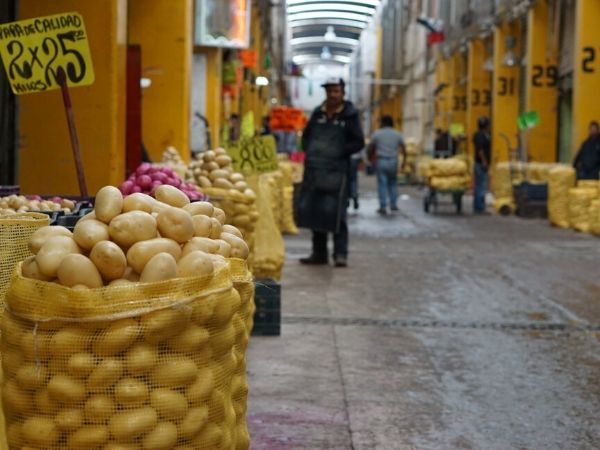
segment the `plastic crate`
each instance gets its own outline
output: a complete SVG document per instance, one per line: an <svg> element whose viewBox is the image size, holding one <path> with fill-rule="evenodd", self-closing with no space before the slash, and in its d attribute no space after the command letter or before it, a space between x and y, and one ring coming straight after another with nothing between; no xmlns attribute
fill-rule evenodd
<svg viewBox="0 0 600 450"><path fill-rule="evenodd" d="M257 279L255 282L255 300L256 308L254 316L254 326L251 334L257 336L279 336L281 333L281 285L274 280L270 279Z"/></svg>
<svg viewBox="0 0 600 450"><path fill-rule="evenodd" d="M4 197L12 195L19 195L20 193L20 186L18 185L3 185L1 186L0 187L0 197Z"/></svg>

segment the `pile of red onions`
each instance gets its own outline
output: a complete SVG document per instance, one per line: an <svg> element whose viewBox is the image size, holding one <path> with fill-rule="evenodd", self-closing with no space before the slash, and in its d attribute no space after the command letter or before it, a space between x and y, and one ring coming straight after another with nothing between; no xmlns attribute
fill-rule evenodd
<svg viewBox="0 0 600 450"><path fill-rule="evenodd" d="M185 183L178 174L173 171L170 167L154 165L149 163L142 163L119 187L123 195L127 195L138 192L148 194L153 196L156 188L161 185L165 184L173 186L179 189L187 195L192 201L197 200L204 200L205 196L198 189L193 183Z"/></svg>

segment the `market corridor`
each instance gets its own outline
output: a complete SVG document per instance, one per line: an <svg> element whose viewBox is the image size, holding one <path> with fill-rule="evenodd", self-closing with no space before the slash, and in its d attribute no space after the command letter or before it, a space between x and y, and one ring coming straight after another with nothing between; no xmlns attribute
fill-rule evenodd
<svg viewBox="0 0 600 450"><path fill-rule="evenodd" d="M600 309L597 270L599 240L588 235L550 228L547 221L495 216L455 216L451 206L436 215L424 215L421 205L421 192L414 188L400 189L411 197L400 202L400 215L377 217L373 180L363 177L361 208L351 219L351 249L348 269L302 267L297 260L309 250L308 234L286 239L287 256L282 283L282 337L252 337L248 355L250 393L248 419L254 449L600 449L600 427L596 416L600 408Z"/></svg>

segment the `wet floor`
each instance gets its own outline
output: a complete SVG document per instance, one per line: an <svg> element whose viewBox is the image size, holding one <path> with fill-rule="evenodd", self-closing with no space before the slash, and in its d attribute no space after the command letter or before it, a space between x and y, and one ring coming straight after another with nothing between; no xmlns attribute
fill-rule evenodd
<svg viewBox="0 0 600 450"><path fill-rule="evenodd" d="M386 217L377 216L372 178L363 179L363 195L359 211L351 214L350 266L344 269L299 266L298 259L309 251L309 234L286 238L287 258L282 284L282 337L253 337L248 353L250 386L248 419L254 449L600 449L600 239L566 230L553 229L544 220L525 220L514 217L455 215L449 198L434 216L422 212L421 192L413 188L401 189L408 197L400 201L400 213ZM469 198L465 198L464 210L470 211Z"/></svg>

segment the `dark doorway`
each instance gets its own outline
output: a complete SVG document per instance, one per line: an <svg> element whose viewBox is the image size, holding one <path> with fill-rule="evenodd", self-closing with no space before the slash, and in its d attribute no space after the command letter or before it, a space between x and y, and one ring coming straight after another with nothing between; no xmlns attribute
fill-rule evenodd
<svg viewBox="0 0 600 450"><path fill-rule="evenodd" d="M16 166L17 162L16 139L16 99L10 88L3 65L0 71L0 185L11 185L16 184ZM0 23L6 23L16 20L16 2L11 0L0 2Z"/></svg>

